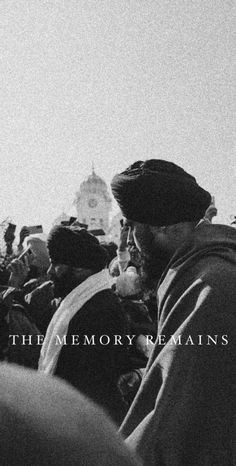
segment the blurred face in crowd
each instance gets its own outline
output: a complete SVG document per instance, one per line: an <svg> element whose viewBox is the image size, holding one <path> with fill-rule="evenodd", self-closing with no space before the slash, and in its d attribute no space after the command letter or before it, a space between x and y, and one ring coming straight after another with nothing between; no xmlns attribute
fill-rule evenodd
<svg viewBox="0 0 236 466"><path fill-rule="evenodd" d="M52 260L47 273L49 277L53 282L54 286L54 296L63 298L68 295L71 291L84 281L90 274L91 276L91 271L87 269L75 268L70 265L55 263Z"/></svg>
<svg viewBox="0 0 236 466"><path fill-rule="evenodd" d="M73 288L72 283L72 268L68 265L51 262L50 266L47 273L49 277L53 282L54 286L54 296L56 297L60 297L64 298Z"/></svg>

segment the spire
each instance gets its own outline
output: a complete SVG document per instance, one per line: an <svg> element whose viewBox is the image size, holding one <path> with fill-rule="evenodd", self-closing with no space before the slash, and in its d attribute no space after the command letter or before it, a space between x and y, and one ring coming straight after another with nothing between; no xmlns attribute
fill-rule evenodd
<svg viewBox="0 0 236 466"><path fill-rule="evenodd" d="M92 162L92 175L95 175L94 162Z"/></svg>

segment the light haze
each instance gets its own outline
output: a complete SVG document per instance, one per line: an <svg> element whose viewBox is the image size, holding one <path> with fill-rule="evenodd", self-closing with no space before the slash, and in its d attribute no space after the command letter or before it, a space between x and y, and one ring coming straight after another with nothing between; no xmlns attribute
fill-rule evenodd
<svg viewBox="0 0 236 466"><path fill-rule="evenodd" d="M92 161L96 172L109 184L113 175L139 159L160 158L172 161L180 165L196 177L198 182L215 196L219 214L218 221L229 223L231 214L236 214L236 149L235 110L236 6L234 1L220 0L139 0L53 0L49 1L23 0L0 0L0 64L1 68L0 161L1 184L0 189L0 221L9 216L18 226L42 223L47 232L54 219L64 211L71 215L75 213L72 203L80 184L91 173Z"/></svg>

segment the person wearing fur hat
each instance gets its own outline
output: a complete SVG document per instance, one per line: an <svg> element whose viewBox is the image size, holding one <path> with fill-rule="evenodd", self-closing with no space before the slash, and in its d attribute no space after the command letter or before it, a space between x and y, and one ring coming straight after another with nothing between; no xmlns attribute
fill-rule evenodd
<svg viewBox="0 0 236 466"><path fill-rule="evenodd" d="M54 284L54 295L63 299L49 324L41 352L39 364L39 370L47 374L53 374L65 379L88 396L94 401L105 408L115 422L120 423L126 411L126 406L117 387L119 376L127 370L127 354L125 345L114 345L114 335L125 335L126 321L118 299L112 291L108 269L106 268L107 260L106 250L100 245L96 237L90 234L87 230L74 227L56 226L51 231L48 238L48 248L51 264L49 271L49 275Z"/></svg>
<svg viewBox="0 0 236 466"><path fill-rule="evenodd" d="M236 465L236 450L235 446L236 430L236 345L235 337L236 321L236 231L230 226L213 224L203 217L211 202L211 195L198 184L195 178L173 163L162 160L137 161L124 171L113 178L111 185L113 194L129 224L131 235L142 254L145 273L149 280L157 283L157 312L158 334L140 388L121 427L121 432L126 438L127 444L138 452L147 466L215 465Z"/></svg>

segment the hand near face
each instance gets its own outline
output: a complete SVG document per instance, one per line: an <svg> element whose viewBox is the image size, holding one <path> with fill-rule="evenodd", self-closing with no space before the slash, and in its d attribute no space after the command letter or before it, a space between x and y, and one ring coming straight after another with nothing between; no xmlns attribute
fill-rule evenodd
<svg viewBox="0 0 236 466"><path fill-rule="evenodd" d="M24 262L18 259L14 259L8 266L7 269L11 272L10 277L8 283L9 286L16 288L20 288L23 284L29 272L30 268L29 269L29 264L27 256L24 257Z"/></svg>

